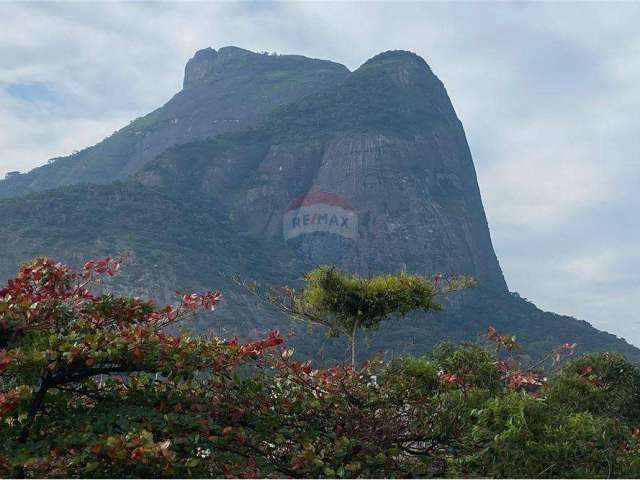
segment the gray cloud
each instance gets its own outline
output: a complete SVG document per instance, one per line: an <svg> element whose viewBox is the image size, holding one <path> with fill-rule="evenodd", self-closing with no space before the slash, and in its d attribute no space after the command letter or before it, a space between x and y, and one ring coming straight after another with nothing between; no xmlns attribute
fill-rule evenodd
<svg viewBox="0 0 640 480"><path fill-rule="evenodd" d="M1 3L0 16L7 20L0 35L0 175L11 170L27 170L51 158L97 142L117 128L159 106L180 88L184 63L199 47L236 45L255 50L294 53L340 61L352 69L382 50L407 48L423 56L445 84L469 137L497 253L511 288L546 309L578 316L640 345L640 327L635 302L640 296L640 254L636 253L640 232L637 212L640 208L637 120L640 103L640 32L637 28L640 4L634 3L289 3Z"/></svg>

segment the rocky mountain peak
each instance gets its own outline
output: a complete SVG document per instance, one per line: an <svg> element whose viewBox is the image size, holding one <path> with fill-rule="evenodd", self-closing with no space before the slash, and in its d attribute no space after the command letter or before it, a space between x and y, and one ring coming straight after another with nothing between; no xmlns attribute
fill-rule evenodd
<svg viewBox="0 0 640 480"><path fill-rule="evenodd" d="M436 124L458 125L458 119L443 84L419 55L406 51L388 51L375 56L346 77L345 81L301 99L273 112L271 119L280 131L290 132L294 124L297 131L304 130L306 134L338 129L342 131L352 130L378 132L393 130L407 136L418 134Z"/></svg>
<svg viewBox="0 0 640 480"><path fill-rule="evenodd" d="M412 52L400 50L394 50L381 53L373 57L363 64L355 73L366 78L368 82L372 76L378 76L387 77L397 86L425 85L432 84L440 86L442 85L440 81L434 74L424 59L418 55Z"/></svg>
<svg viewBox="0 0 640 480"><path fill-rule="evenodd" d="M267 76L269 80L276 81L284 79L288 75L304 72L332 77L336 75L345 77L349 73L348 69L342 65L333 62L305 57L298 55L283 55L265 52L259 53L233 46L226 46L216 50L210 47L196 52L186 65L183 86L185 90L202 85L206 85L213 80L230 79L241 81L249 76L254 77Z"/></svg>
<svg viewBox="0 0 640 480"><path fill-rule="evenodd" d="M403 50L389 50L378 54L367 60L363 65L371 67L373 66L396 65L413 65L429 72L432 72L426 61L420 56L414 52Z"/></svg>
<svg viewBox="0 0 640 480"><path fill-rule="evenodd" d="M183 84L183 88L187 88L209 78L216 73L223 73L230 62L242 63L248 59L251 61L260 61L265 55L255 53L248 50L233 46L226 46L216 50L210 47L204 49L198 50L185 66L185 72Z"/></svg>
<svg viewBox="0 0 640 480"><path fill-rule="evenodd" d="M70 156L53 159L45 165L25 174L17 174L0 181L0 198L9 197L75 183L108 183L117 179L124 179L137 171L157 155L171 146L212 138L222 133L248 128L276 108L343 82L350 72L345 66L334 62L295 55L281 55L258 53L228 45L217 50L209 47L196 52L185 67L184 88L163 106L145 116L135 120L98 144Z"/></svg>
<svg viewBox="0 0 640 480"><path fill-rule="evenodd" d="M487 288L506 293L507 287L493 249L472 160L463 130L444 87L421 57L410 52L392 51L375 56L342 81L276 109L256 127L190 151L176 150L155 159L137 177L142 184L180 197L197 191L225 205L251 234L277 241L283 237L283 225L297 198L321 193L324 198L338 195L353 205L353 213L358 219L358 231L346 239L314 234L292 238L287 247L312 263L335 263L348 270L363 273L401 270L473 275Z"/></svg>
<svg viewBox="0 0 640 480"><path fill-rule="evenodd" d="M252 51L238 47L234 46L224 46L226 47L221 47L218 51L219 56L226 58L230 58L253 57L258 55L262 55Z"/></svg>
<svg viewBox="0 0 640 480"><path fill-rule="evenodd" d="M215 60L218 56L218 52L209 46L209 48L198 50L190 60L186 64L183 84L183 88L188 88L188 86L201 80L207 76L211 72L214 67Z"/></svg>

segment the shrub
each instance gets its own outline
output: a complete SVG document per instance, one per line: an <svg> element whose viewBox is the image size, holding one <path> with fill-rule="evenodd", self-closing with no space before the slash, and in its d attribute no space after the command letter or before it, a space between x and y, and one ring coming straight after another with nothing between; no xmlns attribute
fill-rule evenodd
<svg viewBox="0 0 640 480"><path fill-rule="evenodd" d="M568 363L559 374L551 379L545 388L550 404L557 408L577 412L587 412L597 415L611 416L635 425L640 424L640 368L627 361L621 354L607 353L590 353L582 356Z"/></svg>

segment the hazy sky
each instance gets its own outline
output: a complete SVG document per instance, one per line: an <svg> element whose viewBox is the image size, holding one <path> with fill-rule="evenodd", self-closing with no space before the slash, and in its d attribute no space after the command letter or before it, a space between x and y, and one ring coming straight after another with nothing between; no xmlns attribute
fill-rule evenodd
<svg viewBox="0 0 640 480"><path fill-rule="evenodd" d="M199 48L234 45L258 51L299 54L338 61L353 69L378 52L404 48L422 55L444 82L468 136L497 254L511 289L532 300L543 309L576 316L640 345L640 316L636 313L640 296L640 157L640 3L323 3L67 3L0 3L0 176L11 170L26 171L52 158L95 143L132 120L161 105L180 89L185 61Z"/></svg>

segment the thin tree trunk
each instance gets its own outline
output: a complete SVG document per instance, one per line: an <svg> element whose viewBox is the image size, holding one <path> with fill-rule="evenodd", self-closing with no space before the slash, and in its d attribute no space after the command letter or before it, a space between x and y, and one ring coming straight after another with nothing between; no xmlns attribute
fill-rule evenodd
<svg viewBox="0 0 640 480"><path fill-rule="evenodd" d="M351 360L352 368L355 369L356 363L356 336L358 325L358 320L356 319L354 323L353 330L351 336Z"/></svg>

